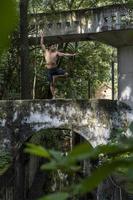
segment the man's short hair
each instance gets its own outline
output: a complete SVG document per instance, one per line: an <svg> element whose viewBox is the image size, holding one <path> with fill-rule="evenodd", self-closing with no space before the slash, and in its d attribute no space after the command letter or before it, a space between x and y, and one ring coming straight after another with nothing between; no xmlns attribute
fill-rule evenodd
<svg viewBox="0 0 133 200"><path fill-rule="evenodd" d="M57 50L58 49L56 44L50 44L52 45L48 45L48 49L51 50L49 49Z"/></svg>

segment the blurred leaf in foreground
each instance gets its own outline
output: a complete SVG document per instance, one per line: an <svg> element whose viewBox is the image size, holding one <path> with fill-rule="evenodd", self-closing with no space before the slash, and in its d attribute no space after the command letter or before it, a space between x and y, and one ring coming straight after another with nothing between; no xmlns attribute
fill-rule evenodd
<svg viewBox="0 0 133 200"><path fill-rule="evenodd" d="M0 57L4 49L8 46L10 38L10 34L13 30L15 27L17 23L18 18L17 11L17 4L15 0L1 0L0 5Z"/></svg>
<svg viewBox="0 0 133 200"><path fill-rule="evenodd" d="M120 167L127 168L132 168L133 166L133 159L131 156L131 159L119 159L110 161L103 164L97 168L97 169L92 172L91 176L87 178L82 181L81 182L80 184L74 187L74 193L77 194L83 194L91 191L98 186L99 182L100 183L113 172Z"/></svg>
<svg viewBox="0 0 133 200"><path fill-rule="evenodd" d="M60 193L52 194L45 197L43 197L40 199L38 200L64 200L68 199L69 195L70 194L63 192L65 193L61 192Z"/></svg>
<svg viewBox="0 0 133 200"><path fill-rule="evenodd" d="M27 143L26 147L24 151L25 153L29 153L33 155L36 155L37 156L46 158L50 159L51 157L51 156L48 151L49 150L47 150L43 147L42 146L33 144Z"/></svg>

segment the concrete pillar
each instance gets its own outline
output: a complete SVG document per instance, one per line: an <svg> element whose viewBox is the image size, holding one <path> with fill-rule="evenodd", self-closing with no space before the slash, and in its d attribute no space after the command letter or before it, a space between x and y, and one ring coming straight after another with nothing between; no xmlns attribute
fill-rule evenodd
<svg viewBox="0 0 133 200"><path fill-rule="evenodd" d="M123 101L128 104L132 107L133 107L133 46L125 46L127 47L122 47L118 48L118 98L119 100Z"/></svg>

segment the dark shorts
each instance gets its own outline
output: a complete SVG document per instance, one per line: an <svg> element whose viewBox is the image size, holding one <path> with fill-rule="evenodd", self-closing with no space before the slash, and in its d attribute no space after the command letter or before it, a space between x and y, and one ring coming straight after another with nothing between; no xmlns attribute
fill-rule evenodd
<svg viewBox="0 0 133 200"><path fill-rule="evenodd" d="M60 75L64 75L65 74L65 70L64 70L60 68L54 67L56 68L48 69L47 70L48 81L51 83L53 82L53 76Z"/></svg>

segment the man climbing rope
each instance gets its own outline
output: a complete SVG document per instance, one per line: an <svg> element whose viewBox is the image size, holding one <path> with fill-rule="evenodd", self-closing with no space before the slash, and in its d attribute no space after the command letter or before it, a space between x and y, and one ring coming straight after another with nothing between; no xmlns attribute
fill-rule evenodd
<svg viewBox="0 0 133 200"><path fill-rule="evenodd" d="M54 100L55 96L55 84L58 79L63 78L67 78L68 74L68 73L63 70L64 69L58 68L57 67L57 61L58 57L67 56L73 56L77 55L75 53L73 54L60 52L58 51L56 46L54 45L50 45L47 49L46 46L44 44L44 34L41 30L40 34L41 38L40 44L41 42L42 51L43 49L44 55L43 53L46 63L46 64L48 79L50 83L50 89Z"/></svg>

